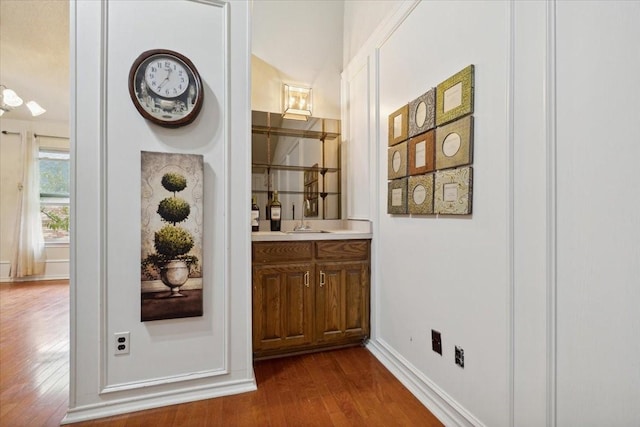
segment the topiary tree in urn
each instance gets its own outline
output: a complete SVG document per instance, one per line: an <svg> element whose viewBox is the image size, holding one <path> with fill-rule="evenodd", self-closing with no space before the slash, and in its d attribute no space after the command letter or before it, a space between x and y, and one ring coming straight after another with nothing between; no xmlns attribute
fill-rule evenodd
<svg viewBox="0 0 640 427"><path fill-rule="evenodd" d="M180 287L187 281L191 267L197 265L198 261L197 257L188 254L194 244L193 237L190 232L178 225L186 220L190 213L190 204L175 194L187 188L187 180L182 174L170 172L163 175L161 182L162 186L174 195L160 201L157 211L165 225L154 233L154 246L157 253L150 254L142 262L143 273L149 267L155 268L164 284L170 288L172 297L185 296L179 292Z"/></svg>

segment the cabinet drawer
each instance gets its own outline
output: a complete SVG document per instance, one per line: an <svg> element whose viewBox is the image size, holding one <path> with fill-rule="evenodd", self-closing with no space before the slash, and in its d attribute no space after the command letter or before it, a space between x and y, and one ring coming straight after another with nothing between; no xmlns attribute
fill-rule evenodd
<svg viewBox="0 0 640 427"><path fill-rule="evenodd" d="M252 245L252 254L253 262L287 262L303 260L310 260L312 257L312 243L304 240L299 242L254 242Z"/></svg>
<svg viewBox="0 0 640 427"><path fill-rule="evenodd" d="M316 241L316 259L321 260L369 260L369 240L342 240L340 241Z"/></svg>

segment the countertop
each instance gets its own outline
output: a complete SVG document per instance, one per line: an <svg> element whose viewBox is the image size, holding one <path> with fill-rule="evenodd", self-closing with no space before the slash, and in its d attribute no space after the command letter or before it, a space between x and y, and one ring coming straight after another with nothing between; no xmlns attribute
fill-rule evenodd
<svg viewBox="0 0 640 427"><path fill-rule="evenodd" d="M295 241L318 240L336 240L359 239L372 239L372 234L368 232L364 232L356 230L329 230L325 232L276 232L266 231L252 232L252 241Z"/></svg>
<svg viewBox="0 0 640 427"><path fill-rule="evenodd" d="M264 231L252 232L252 241L297 241L320 240L372 239L372 228L370 221L338 220L324 220L310 221L306 224L311 227L315 232L294 232L293 229L301 223L298 221L286 221L282 220L282 231ZM261 221L260 228L269 230L269 221Z"/></svg>

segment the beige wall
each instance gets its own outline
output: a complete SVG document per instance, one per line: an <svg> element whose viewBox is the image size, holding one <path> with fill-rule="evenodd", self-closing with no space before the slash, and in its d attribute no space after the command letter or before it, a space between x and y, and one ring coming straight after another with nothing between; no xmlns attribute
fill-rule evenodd
<svg viewBox="0 0 640 427"><path fill-rule="evenodd" d="M14 120L5 117L0 120L0 129L9 133L0 135L0 281L9 281L9 272L12 246L14 238L14 231L18 198L18 184L21 178L21 166L20 159L21 155L20 136L11 133L26 130L30 130L38 134L65 137L69 137L69 128L68 123L60 122L50 122L41 119L32 121ZM69 244L58 244L54 246L48 246L46 251L47 259L47 265L44 276L30 277L29 280L69 278ZM43 144L50 146L63 144L68 148L69 140L43 138Z"/></svg>
<svg viewBox="0 0 640 427"><path fill-rule="evenodd" d="M252 110L281 112L281 83L295 83L313 88L313 116L340 119L340 74L342 69L343 9L343 1L276 1L262 0L253 2L252 31Z"/></svg>

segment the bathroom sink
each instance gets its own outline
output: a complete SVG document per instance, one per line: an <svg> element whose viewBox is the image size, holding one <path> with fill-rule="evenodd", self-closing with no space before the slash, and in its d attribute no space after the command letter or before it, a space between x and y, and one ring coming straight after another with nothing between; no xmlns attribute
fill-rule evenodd
<svg viewBox="0 0 640 427"><path fill-rule="evenodd" d="M314 229L302 229L300 230L287 231L284 233L291 234L299 234L318 233L330 233L330 231Z"/></svg>

